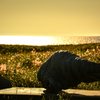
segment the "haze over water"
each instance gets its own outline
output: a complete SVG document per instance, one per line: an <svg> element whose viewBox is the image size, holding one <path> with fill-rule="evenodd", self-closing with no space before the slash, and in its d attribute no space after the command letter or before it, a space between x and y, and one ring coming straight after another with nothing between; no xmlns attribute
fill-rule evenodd
<svg viewBox="0 0 100 100"><path fill-rule="evenodd" d="M100 43L100 36L67 36L63 37L65 36L58 37L54 37L40 36L0 36L0 44L11 44L16 45L14 44L21 45L38 45L36 46L43 45L59 45L74 44L80 44L95 43Z"/></svg>

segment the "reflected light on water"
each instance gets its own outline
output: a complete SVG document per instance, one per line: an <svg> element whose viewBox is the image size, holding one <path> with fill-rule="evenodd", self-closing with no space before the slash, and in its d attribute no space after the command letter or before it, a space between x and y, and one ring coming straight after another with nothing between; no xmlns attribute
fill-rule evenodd
<svg viewBox="0 0 100 100"><path fill-rule="evenodd" d="M53 38L52 37L40 36L0 36L0 44L14 44L27 45L47 45L50 44L48 45L53 44Z"/></svg>
<svg viewBox="0 0 100 100"><path fill-rule="evenodd" d="M91 36L86 37L84 36L79 37L81 36L67 36L63 37L65 36L59 37L53 37L39 36L0 36L0 44L16 44L20 45L18 44L23 45L39 45L37 46L42 45L56 45L71 44L82 44L86 43L84 44L89 43L98 43L99 42L100 44L100 36L91 37Z"/></svg>

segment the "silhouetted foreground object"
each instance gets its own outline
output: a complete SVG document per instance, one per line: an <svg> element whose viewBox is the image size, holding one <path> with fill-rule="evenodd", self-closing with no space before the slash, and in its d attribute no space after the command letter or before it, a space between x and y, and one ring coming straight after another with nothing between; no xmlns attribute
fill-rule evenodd
<svg viewBox="0 0 100 100"><path fill-rule="evenodd" d="M100 64L95 63L84 59L78 56L67 51L60 51L56 52L45 62L44 63L41 67L37 75L39 82L40 80L44 88L46 88L48 92L49 91L53 92L60 91L62 89L67 89L67 88L76 86L81 82L87 82L85 83L96 81L100 81Z"/></svg>
<svg viewBox="0 0 100 100"><path fill-rule="evenodd" d="M0 75L0 89L11 88L12 86L10 82Z"/></svg>

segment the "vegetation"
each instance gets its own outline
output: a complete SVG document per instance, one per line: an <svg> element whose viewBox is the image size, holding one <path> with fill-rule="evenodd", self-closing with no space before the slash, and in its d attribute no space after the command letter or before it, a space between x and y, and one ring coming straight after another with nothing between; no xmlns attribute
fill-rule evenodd
<svg viewBox="0 0 100 100"><path fill-rule="evenodd" d="M11 82L12 86L17 87L42 87L41 83L38 81L37 77L37 73L39 69L44 62L45 61L56 51L59 50L64 50L69 51L80 56L81 57L88 60L93 61L97 63L100 63L100 43L96 43L94 44L90 44L72 45L57 45L39 46L34 46L16 45L0 45L0 74ZM77 87L73 87L76 88L81 89L100 90L100 82L96 82L90 83L87 84L82 82Z"/></svg>

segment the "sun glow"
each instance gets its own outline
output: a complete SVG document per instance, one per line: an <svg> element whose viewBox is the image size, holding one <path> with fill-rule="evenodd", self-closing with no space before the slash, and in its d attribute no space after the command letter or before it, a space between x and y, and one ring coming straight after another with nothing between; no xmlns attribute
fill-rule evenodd
<svg viewBox="0 0 100 100"><path fill-rule="evenodd" d="M0 36L0 44L14 44L27 45L45 45L52 44L53 39L51 38L53 37L39 36Z"/></svg>

